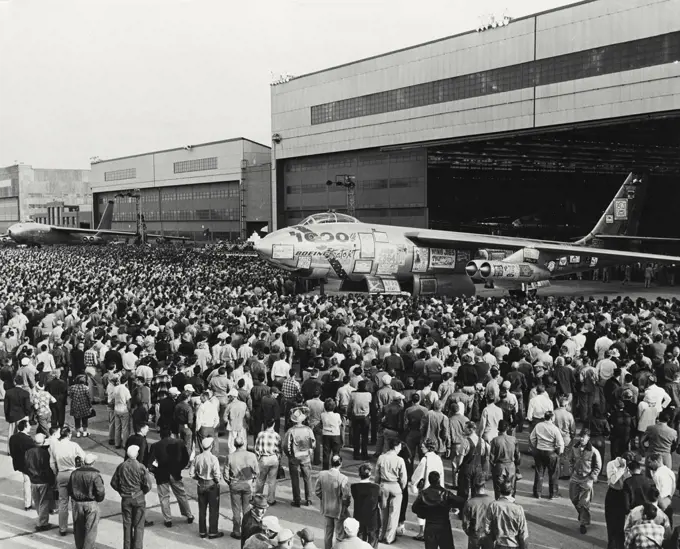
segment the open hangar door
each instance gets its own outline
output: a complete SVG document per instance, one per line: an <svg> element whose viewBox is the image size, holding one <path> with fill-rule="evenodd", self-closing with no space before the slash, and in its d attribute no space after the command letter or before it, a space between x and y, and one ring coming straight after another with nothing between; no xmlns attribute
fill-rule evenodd
<svg viewBox="0 0 680 549"><path fill-rule="evenodd" d="M565 240L582 236L590 230L630 172L650 178L650 186L640 226L640 235L680 237L680 227L675 220L677 206L680 202L680 111L653 118L642 118L529 132L480 137L428 144L427 195L429 227L435 229L490 233L537 238Z"/></svg>

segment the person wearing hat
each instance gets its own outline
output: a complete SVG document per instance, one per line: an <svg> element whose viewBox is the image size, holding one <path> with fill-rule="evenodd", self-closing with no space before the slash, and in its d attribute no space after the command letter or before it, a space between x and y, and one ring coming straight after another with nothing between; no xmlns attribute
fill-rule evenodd
<svg viewBox="0 0 680 549"><path fill-rule="evenodd" d="M230 488L230 496L233 519L233 529L231 537L237 539L241 538L241 523L244 509L246 509L251 500L253 484L259 473L258 460L254 453L247 451L245 439L238 434L233 442L235 451L229 455L223 471L223 478Z"/></svg>
<svg viewBox="0 0 680 549"><path fill-rule="evenodd" d="M68 485L68 490L72 503L74 536L76 549L95 549L100 517L99 503L105 499L105 488L103 479L99 471L93 467L96 457L93 453L87 453L84 458L82 466L72 472Z"/></svg>
<svg viewBox="0 0 680 549"><path fill-rule="evenodd" d="M300 540L303 549L318 549L314 542L315 538L314 532L308 528L304 528L296 533L296 535Z"/></svg>
<svg viewBox="0 0 680 549"><path fill-rule="evenodd" d="M569 493L570 499L577 512L580 525L580 533L585 534L590 523L590 505L593 495L593 483L598 481L598 476L602 468L602 459L599 452L591 443L589 430L585 428L581 432L579 440L573 445L570 458L572 470L569 486Z"/></svg>
<svg viewBox="0 0 680 549"><path fill-rule="evenodd" d="M346 518L342 524L342 539L337 542L332 549L372 549L372 546L358 537L360 528L360 524L355 518Z"/></svg>
<svg viewBox="0 0 680 549"><path fill-rule="evenodd" d="M152 480L149 471L137 460L140 450L139 446L133 445L127 449L125 460L117 466L110 483L112 488L120 494L123 526L123 549L142 549L145 525L146 507L145 495L151 490Z"/></svg>
<svg viewBox="0 0 680 549"><path fill-rule="evenodd" d="M325 519L325 539L324 548L329 549L333 547L334 536L340 539L342 522L348 515L348 509L351 502L351 493L348 478L339 471L342 465L342 457L335 455L330 458L330 470L320 471L315 488L315 494L321 501L320 510Z"/></svg>
<svg viewBox="0 0 680 549"><path fill-rule="evenodd" d="M267 516L262 518L259 529L246 539L242 540L242 545L243 549L272 549L278 546L279 536L282 534L287 543L293 540L292 532L281 529L277 516ZM290 532L290 538L288 533L286 532Z"/></svg>
<svg viewBox="0 0 680 549"><path fill-rule="evenodd" d="M476 474L472 483L472 497L466 501L461 512L462 529L468 537L468 548L490 549L494 543L489 539L485 536L484 526L489 505L495 500L485 491L486 481L485 475L481 474ZM500 499L500 495L495 498Z"/></svg>
<svg viewBox="0 0 680 549"><path fill-rule="evenodd" d="M197 482L197 492L199 507L199 534L201 538L208 537L212 539L223 537L224 533L218 531L220 496L220 484L221 472L218 458L211 451L214 440L210 437L201 439L202 452L196 458L194 464L194 478ZM206 514L207 510L209 514L208 528L206 528Z"/></svg>
<svg viewBox="0 0 680 549"><path fill-rule="evenodd" d="M282 445L284 452L289 459L289 465L293 495L293 506L298 508L302 504L311 505L311 463L312 455L316 446L316 439L314 433L310 427L303 425L306 415L299 409L295 409L291 414L292 427L285 433ZM305 498L301 500L300 483L300 476L302 476L304 484Z"/></svg>
<svg viewBox="0 0 680 549"><path fill-rule="evenodd" d="M243 549L247 541L257 534L265 534L266 540L270 539L270 533L277 534L280 529L278 526L278 520L275 516L265 517L266 511L269 505L265 496L261 494L255 494L252 499L250 508L244 513L241 525L241 548ZM266 532L268 528L270 532Z"/></svg>
<svg viewBox="0 0 680 549"><path fill-rule="evenodd" d="M518 442L513 435L508 435L509 423L504 419L499 422L498 427L499 434L493 438L490 444L489 457L493 482L495 498L499 500L500 494L500 486L502 482L507 482L516 487L517 474L521 460ZM515 493L514 488L512 493L513 497Z"/></svg>
<svg viewBox="0 0 680 549"><path fill-rule="evenodd" d="M53 506L55 476L50 466L49 446L43 433L37 433L34 438L35 446L28 449L25 453L24 463L25 471L31 483L31 491L33 504L38 514L38 520L36 526L36 531L50 530L53 526L49 524L50 511Z"/></svg>
<svg viewBox="0 0 680 549"><path fill-rule="evenodd" d="M227 436L227 456L236 451L234 440L240 437L243 441L247 440L247 425L250 419L250 415L246 403L238 398L238 392L234 387L228 391L228 403L225 409L223 418Z"/></svg>

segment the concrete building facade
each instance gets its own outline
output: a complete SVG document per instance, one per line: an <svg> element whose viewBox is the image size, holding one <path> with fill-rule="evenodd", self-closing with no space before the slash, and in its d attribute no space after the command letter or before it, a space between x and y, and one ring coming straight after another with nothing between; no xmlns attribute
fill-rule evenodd
<svg viewBox="0 0 680 549"><path fill-rule="evenodd" d="M130 193L141 195L140 204L148 232L187 237L198 240L209 238L231 240L243 238L269 224L271 211L270 192L271 151L269 147L244 138L237 138L223 141L195 145L101 161L92 164L92 185L94 198L95 218L100 219L109 200L114 200L113 229L136 230L136 198L118 195Z"/></svg>
<svg viewBox="0 0 680 549"><path fill-rule="evenodd" d="M439 202L440 188L431 189L437 167L455 168L480 171L492 169L489 159L469 158L470 150L456 145L506 136L552 135L550 140L568 138L573 150L576 137L564 131L679 116L680 107L680 0L591 0L511 21L508 25L480 32L474 31L304 75L271 87L274 172L272 180L274 218L283 227L319 210L344 207L343 189L327 188L323 183L341 173L357 177L358 216L365 221L422 226L432 225L431 206ZM556 170L557 159L540 165L493 166L493 169ZM578 174L596 164L594 159L588 166L571 161L567 171ZM622 159L615 169L617 176L631 168ZM455 185L459 177L447 171L446 184ZM626 129L613 132L614 138L625 139ZM675 135L670 141L656 144L676 146ZM578 141L585 142L592 138L579 134ZM668 153L671 160L680 148ZM468 185L476 178L464 177ZM599 164L595 171L608 171ZM611 138L598 136L600 143Z"/></svg>
<svg viewBox="0 0 680 549"><path fill-rule="evenodd" d="M90 187L90 170L42 169L23 164L0 168L0 231L5 232L9 226L20 221L43 219L49 205L56 201L78 209L81 214L78 218L78 225L87 228L91 226L92 198Z"/></svg>

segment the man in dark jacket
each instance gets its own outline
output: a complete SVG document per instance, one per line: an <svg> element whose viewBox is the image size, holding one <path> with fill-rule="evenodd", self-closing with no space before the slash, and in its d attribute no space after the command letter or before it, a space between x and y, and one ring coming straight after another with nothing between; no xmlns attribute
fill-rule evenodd
<svg viewBox="0 0 680 549"><path fill-rule="evenodd" d="M32 498L38 515L38 519L36 527L36 531L41 532L49 529L53 527L49 522L50 509L53 505L55 476L50 466L50 459L49 448L44 434L38 433L34 438L35 446L26 451L25 456L25 469L31 483Z"/></svg>
<svg viewBox="0 0 680 549"><path fill-rule="evenodd" d="M33 439L30 435L31 426L27 419L21 419L17 424L17 432L10 437L8 443L10 456L12 457L13 467L15 471L21 472L23 479L24 507L26 511L32 508L31 487L31 481L26 471L25 460L25 456L27 451L35 446Z"/></svg>
<svg viewBox="0 0 680 549"><path fill-rule="evenodd" d="M4 401L4 408L5 420L9 423L8 438L8 445L7 450L9 456L10 454L9 440L17 430L18 422L23 419L29 417L31 410L30 394L20 386L21 382L21 378L16 378L9 388L6 391Z"/></svg>
<svg viewBox="0 0 680 549"><path fill-rule="evenodd" d="M431 471L428 476L429 487L422 491L412 506L415 515L426 520L424 533L426 549L446 549L454 546L449 514L453 508L461 509L466 501L440 486L440 474L436 471Z"/></svg>
<svg viewBox="0 0 680 549"><path fill-rule="evenodd" d="M126 453L129 446L135 445L140 448L137 460L145 466L149 467L149 448L146 437L149 429L147 423L145 422L136 425L135 433L128 438L125 444Z"/></svg>
<svg viewBox="0 0 680 549"><path fill-rule="evenodd" d="M76 549L95 549L100 517L99 503L103 502L105 495L105 488L103 479L99 471L93 467L96 458L95 454L87 453L84 458L82 466L72 472L68 484L68 491L73 504L73 524Z"/></svg>
<svg viewBox="0 0 680 549"><path fill-rule="evenodd" d="M186 468L189 462L189 454L185 444L180 440L172 438L171 430L164 428L160 432L161 440L150 447L148 460L150 468L155 477L160 504L165 526L172 527L172 517L170 507L170 491L172 490L177 500L181 515L187 518L189 524L193 523L194 517L190 509L187 496L182 479L182 470Z"/></svg>
<svg viewBox="0 0 680 549"><path fill-rule="evenodd" d="M65 422L65 413L67 401L68 387L65 381L57 376L52 372L45 388L54 398L56 402L50 404L51 414L51 426L61 428Z"/></svg>
<svg viewBox="0 0 680 549"><path fill-rule="evenodd" d="M168 391L168 396L162 399L159 403L159 416L158 425L159 429L164 428L170 429L174 434L177 430L174 420L174 411L176 404L176 399L180 392L176 387L171 387Z"/></svg>

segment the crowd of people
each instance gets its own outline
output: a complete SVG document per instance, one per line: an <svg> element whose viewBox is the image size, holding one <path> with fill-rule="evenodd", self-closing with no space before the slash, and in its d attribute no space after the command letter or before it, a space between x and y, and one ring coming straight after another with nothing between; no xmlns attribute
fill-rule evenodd
<svg viewBox="0 0 680 549"><path fill-rule="evenodd" d="M194 523L182 475L196 479L200 537L221 538L218 527L221 485L229 485L233 536L245 547L289 547L297 537L306 549L314 547L313 532L284 530L268 509L277 504L277 481L289 472L295 508L319 503L324 520L324 549L349 549L395 543L404 533L409 506L418 518L418 535L428 549L453 547L451 517L459 518L470 547L525 547L530 537L523 508L514 499L523 454L515 434L526 431L534 464L533 497L544 498L543 482L548 473L548 499L560 498L562 480L577 514L580 533L588 532L594 483L606 475L605 511L609 548L634 549L675 543L672 502L676 479L672 466L680 421L679 304L674 300L563 298L419 298L367 295L293 295L285 275L254 257L222 254L213 249L102 247L0 250L5 276L0 284L0 353L5 419L9 425L8 452L24 480L24 506L38 511L37 530L49 529L49 513L58 512L60 534L67 535L70 501L77 549L93 547L105 488L93 454L84 453L76 439L89 436L88 423L100 403L108 412L110 446L126 452L109 485L121 495L125 549L142 547L146 519L145 497L155 482L165 527L173 527L169 495L173 493L188 524ZM344 446L361 462L358 482L352 484L342 471ZM145 438L150 428L157 429L161 440L150 445Z"/></svg>

